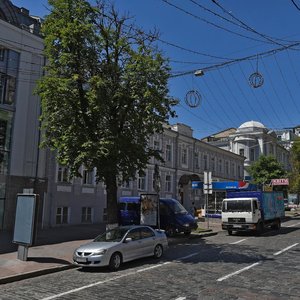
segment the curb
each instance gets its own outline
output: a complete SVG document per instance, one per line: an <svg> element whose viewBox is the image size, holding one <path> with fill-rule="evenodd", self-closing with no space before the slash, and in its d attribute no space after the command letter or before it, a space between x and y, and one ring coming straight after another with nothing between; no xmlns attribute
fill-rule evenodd
<svg viewBox="0 0 300 300"><path fill-rule="evenodd" d="M21 274L14 275L6 277L0 278L0 285L3 284L10 283L21 280L31 278L37 277L43 275L49 274L66 270L74 268L78 267L77 266L70 264L69 265L57 266L49 268L38 270Z"/></svg>

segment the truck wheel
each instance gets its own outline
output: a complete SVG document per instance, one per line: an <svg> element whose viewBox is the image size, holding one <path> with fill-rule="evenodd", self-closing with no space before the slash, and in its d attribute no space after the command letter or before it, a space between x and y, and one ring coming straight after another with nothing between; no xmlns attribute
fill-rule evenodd
<svg viewBox="0 0 300 300"><path fill-rule="evenodd" d="M232 235L232 230L228 230L228 235Z"/></svg>
<svg viewBox="0 0 300 300"><path fill-rule="evenodd" d="M256 231L257 235L261 235L264 231L264 226L263 222L259 222L257 225L257 230Z"/></svg>
<svg viewBox="0 0 300 300"><path fill-rule="evenodd" d="M282 221L278 220L276 228L278 230L280 230L281 226L281 222Z"/></svg>

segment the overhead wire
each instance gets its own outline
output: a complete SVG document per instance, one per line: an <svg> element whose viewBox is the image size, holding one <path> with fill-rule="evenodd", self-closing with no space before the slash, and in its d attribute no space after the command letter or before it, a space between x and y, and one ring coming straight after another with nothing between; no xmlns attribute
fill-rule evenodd
<svg viewBox="0 0 300 300"><path fill-rule="evenodd" d="M299 114L300 114L300 111L296 102L295 101L295 100L290 90L286 80L284 76L280 66L276 57L276 55L273 56L277 66L280 72L281 78L282 78L285 85L290 96L294 106Z"/></svg>
<svg viewBox="0 0 300 300"><path fill-rule="evenodd" d="M212 26L227 32L241 37L256 41L260 42L264 42L263 41L258 39L247 36L244 35L226 28L216 24L203 18L196 15L172 3L171 3L167 0L160 0L171 6L195 18Z"/></svg>
<svg viewBox="0 0 300 300"><path fill-rule="evenodd" d="M260 107L261 111L263 112L267 119L269 119L269 123L274 127L275 127L272 120L269 116L264 108L264 107L261 102L258 98L256 94L252 88L250 90L253 96L256 100L256 102ZM238 65L243 76L246 82L248 82L248 79L246 75L245 74L245 73L240 64L238 64Z"/></svg>
<svg viewBox="0 0 300 300"><path fill-rule="evenodd" d="M223 12L229 15L234 19L246 27L243 27L249 31L250 31L271 42L278 45L283 46L283 44L276 42L275 39L278 40L280 40L276 38L270 37L267 35L263 34L259 32L254 29L238 18L234 16L232 12L230 12L227 10L221 5L216 1L218 0L211 0L214 4L220 8Z"/></svg>
<svg viewBox="0 0 300 300"><path fill-rule="evenodd" d="M281 100L275 88L272 77L263 59L262 61L261 59L264 70L265 70L268 77L268 82L269 82L274 94L278 101L280 108L281 106L281 111L284 113L288 120L289 119L290 119L288 112L286 110L285 105L283 105Z"/></svg>
<svg viewBox="0 0 300 300"><path fill-rule="evenodd" d="M283 124L280 118L275 109L266 92L265 91L264 86L261 86L259 90L260 91L261 91L268 104L268 108L269 106L273 113L273 114L277 119L279 123ZM256 67L255 69L252 63L252 61L249 61L249 62L252 67L253 72L258 72L258 59L257 57Z"/></svg>
<svg viewBox="0 0 300 300"><path fill-rule="evenodd" d="M247 102L247 108L248 106L251 110L253 114L253 115L258 116L256 111L254 109L251 103L248 99L248 98L242 88L239 82L236 78L233 72L232 71L230 66L227 66L228 69L230 74L231 74L231 76L233 80L233 82L235 82L238 88L238 89L242 95L244 100Z"/></svg>
<svg viewBox="0 0 300 300"><path fill-rule="evenodd" d="M231 60L221 63L213 65L207 66L209 67L202 68L203 72L209 71L220 68L246 60L250 60L258 58L257 57L257 56L261 57L273 55L277 53L288 49L300 45L300 42L296 42L298 43L290 44L290 45L277 48L266 51L259 53ZM198 69L194 69L189 71L183 72L179 72L172 75L170 76L173 77L178 77L193 74Z"/></svg>

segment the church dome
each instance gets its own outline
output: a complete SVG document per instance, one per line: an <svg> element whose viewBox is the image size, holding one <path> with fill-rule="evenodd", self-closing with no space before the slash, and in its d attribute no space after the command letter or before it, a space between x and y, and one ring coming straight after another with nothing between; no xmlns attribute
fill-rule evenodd
<svg viewBox="0 0 300 300"><path fill-rule="evenodd" d="M266 127L261 123L257 121L255 121L251 120L253 121L248 121L244 123L239 126L239 129L246 128L261 128L265 129Z"/></svg>

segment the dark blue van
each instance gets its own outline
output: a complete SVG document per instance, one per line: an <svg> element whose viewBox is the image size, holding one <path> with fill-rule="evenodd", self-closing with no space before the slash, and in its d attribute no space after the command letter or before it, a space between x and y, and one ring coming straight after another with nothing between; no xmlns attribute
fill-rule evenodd
<svg viewBox="0 0 300 300"><path fill-rule="evenodd" d="M182 232L187 235L189 235L193 229L197 229L197 222L193 216L175 199L164 198L160 198L160 228L165 230L168 236L172 236L176 233ZM140 224L140 197L121 197L118 204L119 206L119 221L120 225Z"/></svg>

